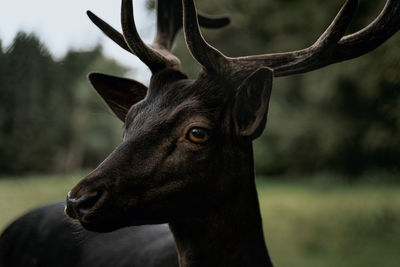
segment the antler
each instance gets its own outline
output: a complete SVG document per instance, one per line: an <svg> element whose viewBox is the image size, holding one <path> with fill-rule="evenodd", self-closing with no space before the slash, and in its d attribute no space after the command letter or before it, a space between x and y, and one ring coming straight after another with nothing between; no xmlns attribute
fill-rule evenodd
<svg viewBox="0 0 400 267"><path fill-rule="evenodd" d="M151 46L146 45L139 36L134 21L132 0L122 0L121 14L122 34L91 12L89 10L87 13L92 22L97 26L111 39L121 47L129 52L134 54L140 58L150 69L154 73L158 72L166 68L179 69L180 65L180 61L173 55L170 52L176 34L182 26L182 6L180 0L162 1L158 1L157 8L157 34L153 43ZM212 18L201 15L198 16L202 26L210 28L218 28L229 24L229 18L226 17Z"/></svg>
<svg viewBox="0 0 400 267"><path fill-rule="evenodd" d="M261 67L269 67L273 69L276 77L308 72L328 65L358 57L371 51L379 46L397 32L400 28L400 0L387 0L385 7L377 18L369 25L363 29L351 35L344 36L346 30L354 14L358 4L358 0L347 0L336 17L328 28L314 44L306 49L284 53L268 54L252 56L232 58L226 56L208 44L202 37L196 21L196 11L193 0L182 0L184 12L184 32L188 47L195 59L209 71L219 73L223 75L231 75L232 79L240 81L243 76Z"/></svg>

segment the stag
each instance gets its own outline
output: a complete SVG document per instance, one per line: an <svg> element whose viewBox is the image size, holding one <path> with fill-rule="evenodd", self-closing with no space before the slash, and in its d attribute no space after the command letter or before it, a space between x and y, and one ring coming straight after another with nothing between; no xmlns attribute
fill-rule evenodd
<svg viewBox="0 0 400 267"><path fill-rule="evenodd" d="M148 47L140 38L135 27L131 0L122 0L122 34L89 11L88 16L102 31L124 49L139 57L152 72L149 88L132 80L95 73L88 75L92 84L118 118L124 121L124 135L122 143L92 172L82 180L67 194L65 213L83 226L85 239L74 243L70 233L72 226L62 219L60 204L46 207L29 214L16 222L7 230L0 241L0 246L15 254L11 244L16 231L28 222L57 222L51 230L60 232L60 239L67 241L60 248L67 248L75 266L95 265L100 266L200 266L272 266L264 239L253 168L252 141L261 135L266 125L273 78L308 72L332 64L358 57L377 48L400 29L400 0L388 0L383 10L376 20L362 30L349 35L344 35L357 6L357 0L347 0L332 23L316 42L308 48L292 52L232 58L224 55L205 41L200 32L199 24L205 25L204 17L198 16L193 0L182 0L182 4L171 1L158 2L158 30L154 43ZM182 23L187 46L193 56L203 67L196 80L190 80L181 72L179 61L170 51L176 34ZM215 26L225 25L228 19L205 19ZM29 230L42 240L39 226L30 226ZM50 240L48 244L55 246L62 240ZM7 252L0 259L7 263Z"/></svg>

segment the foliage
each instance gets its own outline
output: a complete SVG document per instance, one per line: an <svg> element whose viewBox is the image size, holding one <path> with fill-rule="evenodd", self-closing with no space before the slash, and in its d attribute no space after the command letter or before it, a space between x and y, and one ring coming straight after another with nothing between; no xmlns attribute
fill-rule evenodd
<svg viewBox="0 0 400 267"><path fill-rule="evenodd" d="M97 47L90 51L69 51L65 57L56 61L50 54L45 46L33 35L19 33L15 38L13 45L0 54L0 160L0 173L14 173L60 171L70 171L100 162L116 143L116 133L114 129L118 130L118 127L112 127L113 120L105 116L101 118L92 114L100 110L104 110L103 105L90 89L85 77L88 70L104 69L111 70L117 74L121 74L125 70L114 62L103 57L101 53L101 48Z"/></svg>

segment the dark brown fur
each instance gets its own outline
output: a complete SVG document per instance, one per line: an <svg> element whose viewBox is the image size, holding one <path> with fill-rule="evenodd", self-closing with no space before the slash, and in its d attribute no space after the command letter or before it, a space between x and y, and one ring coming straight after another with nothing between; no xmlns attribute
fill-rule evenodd
<svg viewBox="0 0 400 267"><path fill-rule="evenodd" d="M182 74L167 70L153 76L147 96L132 107L126 116L124 141L100 166L78 184L70 193L70 198L79 199L86 195L96 195L96 202L82 213L72 202L67 212L72 216L79 219L84 227L90 230L108 232L125 226L162 223L169 223L176 242L182 266L218 266L224 264L231 266L272 266L263 239L261 219L254 180L251 138L240 134L243 127L259 133L265 125L265 111L268 105L258 105L265 110L258 114L249 114L243 118L240 127L235 123L234 114L246 114L246 110L235 111L241 101L236 99L236 93L241 89L227 86L225 81L217 76L202 74L198 80L194 81L187 80ZM263 88L263 82L267 81L263 91L269 96L272 74L269 70L263 70L260 77L254 76L258 81L249 80L242 85L244 94L256 84ZM205 144L195 144L186 139L187 131L192 127L201 127L209 130L209 138ZM262 117L257 121L257 127L247 127L258 116ZM252 104L257 107L257 102L264 102L258 97Z"/></svg>
<svg viewBox="0 0 400 267"><path fill-rule="evenodd" d="M130 0L123 0L122 19L123 32L126 43L149 67L153 73L149 89L145 98L132 106L126 115L124 141L96 170L73 188L67 200L67 214L79 220L85 228L97 231L110 231L124 226L159 223L169 223L177 248L180 266L272 266L264 241L257 194L254 182L252 141L260 135L265 127L274 71L279 76L310 71L330 64L359 56L378 46L398 30L397 19L399 4L390 0L382 14L386 14L387 20L378 19L368 27L372 34L381 27L388 27L390 31L364 40L367 31L363 30L351 36L343 36L357 7L357 0L348 0L330 26L310 48L289 53L233 58L227 57L211 46L202 38L197 20L197 12L192 0L182 0L184 34L190 52L204 68L195 81L189 81L179 70L179 63L168 51L169 47L159 34L152 48L141 46L134 27L127 27L132 18ZM200 128L208 132L208 140L199 144L188 138L191 130ZM93 77L92 81L95 87L102 82ZM165 40L173 40L174 33Z"/></svg>
<svg viewBox="0 0 400 267"><path fill-rule="evenodd" d="M97 255L96 248L76 259L79 264L105 264L125 266L165 266L176 266L176 258L171 259L172 236L175 243L180 267L209 266L272 266L265 243L254 176L252 141L260 135L265 128L273 76L282 76L310 71L331 64L356 57L368 52L380 45L399 30L399 1L389 0L381 16L368 27L353 35L343 36L357 6L357 0L347 0L338 16L317 42L309 48L293 52L236 58L228 58L211 46L201 37L197 17L204 23L203 17L197 15L193 0L174 0L158 3L158 32L152 47L145 45L138 35L134 24L131 0L122 0L122 35L90 12L89 17L107 35L123 48L138 56L153 72L149 88L135 81L101 74L91 74L89 78L95 88L118 117L125 122L123 142L92 172L74 187L67 197L66 214L79 221L86 230L108 233L115 241L121 251L130 246L125 242L120 244L122 227L131 227L127 234L136 248L131 252L139 256L134 259L115 252ZM190 52L204 68L195 81L189 80L179 69L179 60L169 52L175 35L182 25L182 15L185 37ZM93 247L93 242L111 248L107 238L90 239L77 249L70 241L69 232L63 232L68 248L73 248L80 252ZM8 243L18 231L9 229L0 240L0 246L6 246L8 251L14 251ZM131 228L135 226L168 223L171 234L165 228L151 227ZM212 24L221 26L225 21L209 19ZM112 257L116 259L115 254L122 257L117 263L103 257ZM65 226L56 218L51 225ZM154 239L154 232L164 238ZM97 260L87 261L94 255L98 256ZM48 214L44 208L38 214ZM8 257L1 255L0 262ZM48 238L48 245L55 240ZM158 263L150 263L153 259Z"/></svg>

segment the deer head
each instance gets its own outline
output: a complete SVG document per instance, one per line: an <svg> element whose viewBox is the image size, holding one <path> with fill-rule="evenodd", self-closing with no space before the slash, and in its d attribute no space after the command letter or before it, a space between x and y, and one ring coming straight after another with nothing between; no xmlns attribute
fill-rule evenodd
<svg viewBox="0 0 400 267"><path fill-rule="evenodd" d="M368 26L356 33L343 36L357 7L357 0L347 0L333 22L315 43L308 48L292 52L232 58L224 55L205 41L200 32L199 26L220 27L229 23L227 18L210 18L197 14L193 0L158 1L158 12L157 35L153 44L149 47L140 39L134 23L131 0L122 0L122 34L88 11L89 18L108 36L123 48L139 57L152 70L152 77L148 88L136 81L94 73L89 75L90 82L117 116L125 123L123 141L99 166L72 189L67 198L66 212L70 216L79 220L83 226L90 230L101 231L110 231L124 226L182 221L203 216L208 212L233 200L238 192L243 191L254 182L252 150L252 141L260 135L265 128L273 78L308 72L332 64L360 56L376 48L398 31L400 27L400 0L388 0L384 9L377 19ZM196 80L189 80L180 70L179 60L169 52L175 35L182 25L182 17L186 43L192 55L204 67Z"/></svg>

